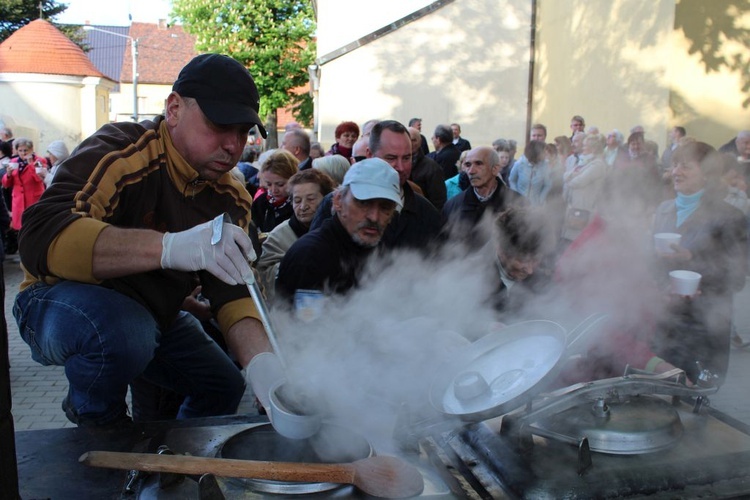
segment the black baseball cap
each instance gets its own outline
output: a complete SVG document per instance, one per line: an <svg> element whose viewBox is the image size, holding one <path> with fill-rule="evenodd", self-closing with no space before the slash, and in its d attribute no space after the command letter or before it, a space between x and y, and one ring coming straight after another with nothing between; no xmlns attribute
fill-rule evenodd
<svg viewBox="0 0 750 500"><path fill-rule="evenodd" d="M210 53L196 56L182 69L173 85L172 90L184 97L194 98L207 118L218 125L227 125L248 123L257 125L262 136L267 138L267 133L259 117L259 94L253 79L248 70L233 58L219 54Z"/></svg>

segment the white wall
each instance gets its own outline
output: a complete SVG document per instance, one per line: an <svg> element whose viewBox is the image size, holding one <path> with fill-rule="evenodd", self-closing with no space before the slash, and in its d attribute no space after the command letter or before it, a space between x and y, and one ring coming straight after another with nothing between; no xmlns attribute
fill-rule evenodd
<svg viewBox="0 0 750 500"><path fill-rule="evenodd" d="M149 118L156 115L163 114L167 98L171 90L172 85L138 84L138 113L141 120ZM128 83L121 83L119 92L110 94L111 106L111 111L109 117L110 121L132 121L133 99L132 84Z"/></svg>
<svg viewBox="0 0 750 500"><path fill-rule="evenodd" d="M360 124L371 118L396 119L406 124L413 117L423 118L423 134L429 138L437 124L461 123L464 136L475 145L488 145L499 137L520 139L524 136L528 76L530 8L529 0L461 0L452 3L373 42L322 66L319 104L322 133L320 139L326 147L334 141L334 129L341 121L352 120ZM323 55L336 48L331 38L343 45L351 40L329 34L352 30L338 25L358 24L360 20L377 19L381 25L395 20L430 2L399 2L410 7L394 14L383 4L398 4L394 2L357 3L356 23L352 22L352 3L338 0L321 0L319 5L318 56Z"/></svg>
<svg viewBox="0 0 750 500"><path fill-rule="evenodd" d="M663 151L669 124L669 104L670 94L668 70L673 54L671 39L674 26L675 0L595 0L583 2L571 0L540 0L537 19L537 61L535 74L533 122L543 122L547 126L549 139L559 135L571 136L570 119L574 114L584 116L587 126L597 125L603 134L616 127L627 137L632 125L643 124L648 139L656 140Z"/></svg>
<svg viewBox="0 0 750 500"><path fill-rule="evenodd" d="M3 73L0 77L0 100L3 104L3 115L7 116L16 137L27 136L34 142L36 153L44 154L49 143L56 140L63 140L70 149L106 122L97 122L107 115L96 114L96 103L108 94L108 89L113 86L112 82L98 78L85 78L70 76Z"/></svg>

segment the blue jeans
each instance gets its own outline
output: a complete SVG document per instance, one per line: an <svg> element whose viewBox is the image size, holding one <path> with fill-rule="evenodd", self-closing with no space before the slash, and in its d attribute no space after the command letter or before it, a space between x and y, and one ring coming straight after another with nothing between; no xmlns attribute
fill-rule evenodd
<svg viewBox="0 0 750 500"><path fill-rule="evenodd" d="M230 359L203 330L198 320L188 313L181 312L169 329L163 331L145 307L121 293L99 286L64 280L53 286L38 282L17 295L13 311L22 338L30 346L33 359L42 365L63 365L70 385L69 398L72 407L80 418L96 424L105 424L120 417L127 409L125 399L129 383L138 376L186 396L176 418L202 417L235 413L245 389L244 377Z"/></svg>

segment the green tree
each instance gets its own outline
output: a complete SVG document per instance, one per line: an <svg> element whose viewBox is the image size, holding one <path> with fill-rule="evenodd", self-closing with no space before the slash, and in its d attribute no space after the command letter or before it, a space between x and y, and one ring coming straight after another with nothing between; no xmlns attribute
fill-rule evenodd
<svg viewBox="0 0 750 500"><path fill-rule="evenodd" d="M699 54L707 73L720 71L724 68L739 74L741 83L741 89L747 96L741 105L745 108L750 107L750 56L747 49L750 44L750 32L745 26L744 21L750 13L750 0L713 0L709 2L702 0L681 0L677 3L675 19L675 30L681 30L690 43L688 54Z"/></svg>
<svg viewBox="0 0 750 500"><path fill-rule="evenodd" d="M32 21L41 18L49 21L86 52L88 48L83 42L85 35L78 26L68 25L61 25L54 22L53 18L66 10L68 6L53 0L0 0L0 42L4 41L18 29Z"/></svg>
<svg viewBox="0 0 750 500"><path fill-rule="evenodd" d="M312 35L315 29L314 14L310 0L173 0L173 14L187 32L196 36L196 48L202 52L219 52L229 55L250 69L261 96L260 114L267 117L267 128L269 132L269 146L276 146L276 113L279 108L291 107L295 119L306 125L310 125L313 113L312 98L302 87L310 80L306 68L315 61L315 45Z"/></svg>

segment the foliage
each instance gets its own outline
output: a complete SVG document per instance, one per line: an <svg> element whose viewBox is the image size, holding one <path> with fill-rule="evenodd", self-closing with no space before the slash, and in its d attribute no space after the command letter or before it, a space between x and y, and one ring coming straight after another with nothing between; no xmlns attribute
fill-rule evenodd
<svg viewBox="0 0 750 500"><path fill-rule="evenodd" d="M675 28L682 31L690 43L689 54L699 53L707 73L713 71L718 72L724 67L741 75L742 91L746 94L750 94L750 56L747 49L750 44L750 33L744 25L750 10L750 2L746 0L713 0L709 2L702 0L680 0L677 5ZM742 104L745 108L750 107L750 97L746 97Z"/></svg>
<svg viewBox="0 0 750 500"><path fill-rule="evenodd" d="M67 9L67 5L59 3L54 0L0 0L0 42L4 41L18 29L32 21L41 18L48 20L85 51L89 49L83 42L85 35L80 28L76 26L56 24L52 19Z"/></svg>
<svg viewBox="0 0 750 500"><path fill-rule="evenodd" d="M196 36L196 48L202 52L217 52L229 55L248 67L257 85L261 97L260 116L269 116L278 109L290 106L298 122L308 125L312 122L312 99L302 88L308 81L307 67L315 61L315 43L312 37L315 27L314 16L310 0L173 0L173 14L187 32Z"/></svg>

